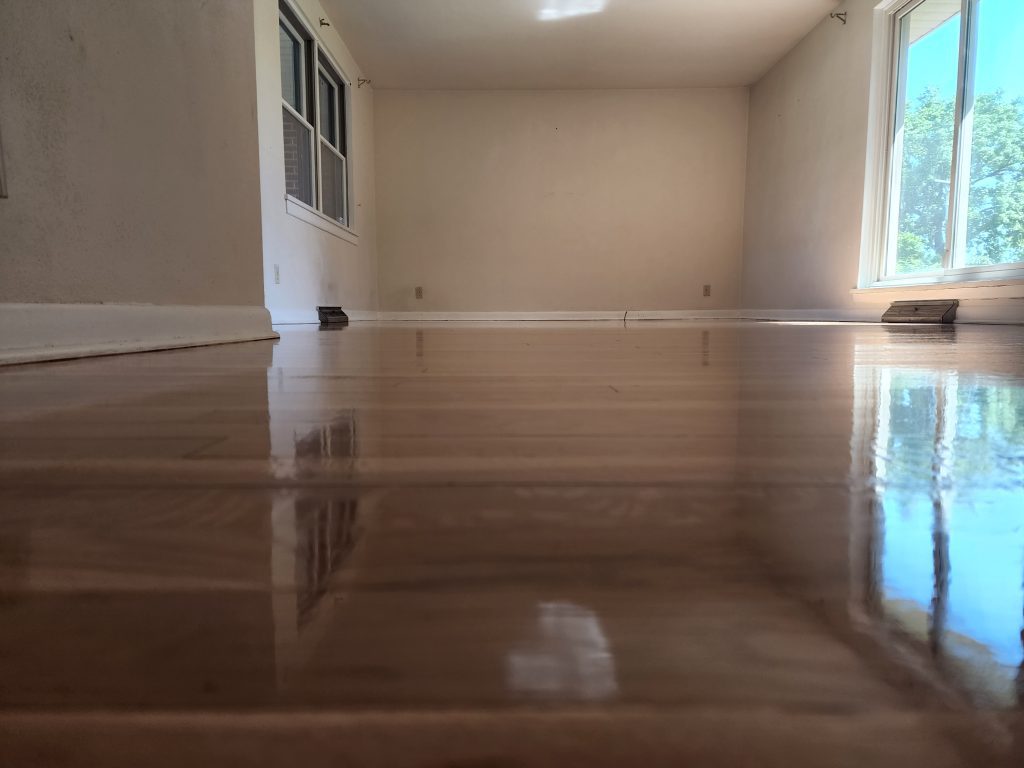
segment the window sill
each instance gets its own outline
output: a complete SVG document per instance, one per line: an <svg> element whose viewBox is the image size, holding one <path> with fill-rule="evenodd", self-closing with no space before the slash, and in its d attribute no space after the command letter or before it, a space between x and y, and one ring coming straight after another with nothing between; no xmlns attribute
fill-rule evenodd
<svg viewBox="0 0 1024 768"><path fill-rule="evenodd" d="M356 232L325 215L314 208L287 194L285 198L286 206L286 212L290 215L303 221L325 232L355 245L359 245L359 236Z"/></svg>
<svg viewBox="0 0 1024 768"><path fill-rule="evenodd" d="M1024 298L1024 278L1007 278L986 280L969 280L921 283L878 282L870 286L851 290L852 299L858 303L877 304L895 301L903 301L937 299L981 299Z"/></svg>

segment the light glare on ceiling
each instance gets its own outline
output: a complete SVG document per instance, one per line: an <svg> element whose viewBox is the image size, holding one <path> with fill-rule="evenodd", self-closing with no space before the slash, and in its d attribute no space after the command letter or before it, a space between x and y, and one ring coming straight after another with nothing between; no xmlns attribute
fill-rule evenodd
<svg viewBox="0 0 1024 768"><path fill-rule="evenodd" d="M608 0L545 0L543 6L538 13L538 20L551 21L578 16L598 13L604 10Z"/></svg>

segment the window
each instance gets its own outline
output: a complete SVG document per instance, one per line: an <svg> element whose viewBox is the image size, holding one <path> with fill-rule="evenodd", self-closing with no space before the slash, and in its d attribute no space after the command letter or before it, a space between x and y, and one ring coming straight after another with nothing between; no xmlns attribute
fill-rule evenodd
<svg viewBox="0 0 1024 768"><path fill-rule="evenodd" d="M347 159L349 130L347 125L349 84L323 47L291 8L283 2L280 7L279 27L285 178L286 195L318 210L328 217L344 225L349 226L348 193L349 176Z"/></svg>
<svg viewBox="0 0 1024 768"><path fill-rule="evenodd" d="M344 83L325 60L321 60L318 68L320 159L322 194L322 210L330 217L341 221L345 221L347 174L345 137Z"/></svg>
<svg viewBox="0 0 1024 768"><path fill-rule="evenodd" d="M1024 4L1018 0L916 0L897 6L891 16L892 70L888 175L888 202L885 214L883 257L875 279L924 282L931 280L976 279L1024 268L1024 45Z"/></svg>

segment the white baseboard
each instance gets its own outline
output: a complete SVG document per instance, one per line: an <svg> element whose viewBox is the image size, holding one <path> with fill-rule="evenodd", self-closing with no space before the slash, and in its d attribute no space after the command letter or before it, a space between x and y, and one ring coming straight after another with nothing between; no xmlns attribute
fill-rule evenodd
<svg viewBox="0 0 1024 768"><path fill-rule="evenodd" d="M459 321L468 322L491 321L572 321L623 320L626 313L623 309L609 311L551 311L529 312L507 311L479 312L442 312L382 311L377 314L380 321L418 321L422 322L441 321Z"/></svg>
<svg viewBox="0 0 1024 768"><path fill-rule="evenodd" d="M271 316L273 325L292 325L319 324L319 318L316 309L305 310L299 309L270 309ZM372 321L379 319L379 313L371 310L356 310L344 309L350 320L354 322Z"/></svg>
<svg viewBox="0 0 1024 768"><path fill-rule="evenodd" d="M271 327L269 314L263 306L218 306L115 304L0 304L0 364L8 364L168 349L277 338Z"/></svg>
<svg viewBox="0 0 1024 768"><path fill-rule="evenodd" d="M705 320L742 319L741 311L733 309L711 309L707 310L631 310L626 313L626 320Z"/></svg>
<svg viewBox="0 0 1024 768"><path fill-rule="evenodd" d="M468 322L491 321L606 321L671 320L767 320L790 321L875 322L880 320L882 309L864 308L848 310L748 310L726 309L703 310L623 310L560 312L404 312L384 311L377 313L377 319L383 321L459 321Z"/></svg>
<svg viewBox="0 0 1024 768"><path fill-rule="evenodd" d="M384 311L378 313L378 319L382 321L418 321L422 322L445 321L479 322L486 321L599 321L660 320L727 319L736 319L740 317L737 310L594 310L592 311L545 311L527 312L507 311L485 312L406 312Z"/></svg>
<svg viewBox="0 0 1024 768"><path fill-rule="evenodd" d="M840 309L729 309L707 310L626 310L543 312L464 312L346 311L352 321L427 322L459 321L464 322L512 321L618 321L665 320L748 320L785 322L843 322L878 323L888 304L876 304L861 307ZM1024 324L1024 299L999 298L995 299L970 299L961 301L956 323L997 324ZM318 324L316 311L298 311L273 312L275 325L300 324Z"/></svg>
<svg viewBox="0 0 1024 768"><path fill-rule="evenodd" d="M884 307L866 307L853 309L797 309L793 310L773 309L754 309L740 310L740 318L748 320L760 320L788 322L880 322Z"/></svg>
<svg viewBox="0 0 1024 768"><path fill-rule="evenodd" d="M1024 299L1018 298L1004 298L1002 299L974 299L961 301L957 313L956 322L966 324L1024 324Z"/></svg>

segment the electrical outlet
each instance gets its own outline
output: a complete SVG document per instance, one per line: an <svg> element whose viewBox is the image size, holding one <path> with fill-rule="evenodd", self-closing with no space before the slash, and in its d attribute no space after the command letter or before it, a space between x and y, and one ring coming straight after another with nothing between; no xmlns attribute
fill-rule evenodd
<svg viewBox="0 0 1024 768"><path fill-rule="evenodd" d="M711 285L704 285L703 288L703 296L706 297L710 297L711 295Z"/></svg>
<svg viewBox="0 0 1024 768"><path fill-rule="evenodd" d="M280 268L278 264L274 264L273 268L274 278L274 284L280 284Z"/></svg>
<svg viewBox="0 0 1024 768"><path fill-rule="evenodd" d="M423 299L423 288L419 286L418 286L416 287L415 288L415 298L418 299Z"/></svg>

